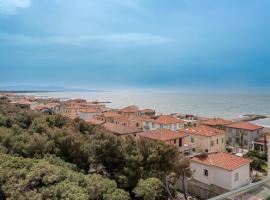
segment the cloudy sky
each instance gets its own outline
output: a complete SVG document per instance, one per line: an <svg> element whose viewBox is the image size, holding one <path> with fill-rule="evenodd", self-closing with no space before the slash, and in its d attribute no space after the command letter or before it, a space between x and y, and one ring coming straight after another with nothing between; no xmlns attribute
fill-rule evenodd
<svg viewBox="0 0 270 200"><path fill-rule="evenodd" d="M32 84L43 85L55 85L94 88L123 87L136 87L140 88L155 87L176 87L255 88L266 88L270 86L270 0L264 0L148 0L4 0L0 0L0 85Z"/></svg>

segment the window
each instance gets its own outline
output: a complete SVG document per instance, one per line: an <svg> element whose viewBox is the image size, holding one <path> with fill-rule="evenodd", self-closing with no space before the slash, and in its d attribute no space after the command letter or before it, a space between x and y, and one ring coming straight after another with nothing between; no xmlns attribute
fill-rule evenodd
<svg viewBox="0 0 270 200"><path fill-rule="evenodd" d="M152 128L155 128L155 123L152 123Z"/></svg>
<svg viewBox="0 0 270 200"><path fill-rule="evenodd" d="M239 173L235 173L234 176L234 180L236 183L239 179Z"/></svg>
<svg viewBox="0 0 270 200"><path fill-rule="evenodd" d="M204 176L208 177L208 170L206 169L204 169Z"/></svg>
<svg viewBox="0 0 270 200"><path fill-rule="evenodd" d="M214 141L211 141L211 146L214 146Z"/></svg>
<svg viewBox="0 0 270 200"><path fill-rule="evenodd" d="M191 138L191 143L194 143L194 138Z"/></svg>
<svg viewBox="0 0 270 200"><path fill-rule="evenodd" d="M228 132L231 133L232 133L232 128L228 128Z"/></svg>
<svg viewBox="0 0 270 200"><path fill-rule="evenodd" d="M216 141L217 145L218 143L218 138Z"/></svg>
<svg viewBox="0 0 270 200"><path fill-rule="evenodd" d="M222 138L222 143L224 143L224 138Z"/></svg>
<svg viewBox="0 0 270 200"><path fill-rule="evenodd" d="M182 147L183 143L182 145L182 138L180 138L179 141L179 147Z"/></svg>
<svg viewBox="0 0 270 200"><path fill-rule="evenodd" d="M136 126L139 127L139 123L136 123Z"/></svg>
<svg viewBox="0 0 270 200"><path fill-rule="evenodd" d="M176 144L176 139L174 139L174 144Z"/></svg>

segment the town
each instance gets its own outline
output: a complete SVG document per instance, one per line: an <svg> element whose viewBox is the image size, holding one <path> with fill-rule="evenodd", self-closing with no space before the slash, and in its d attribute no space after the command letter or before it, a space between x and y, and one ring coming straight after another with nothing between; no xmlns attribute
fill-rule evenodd
<svg viewBox="0 0 270 200"><path fill-rule="evenodd" d="M269 174L267 162L268 146L270 142L270 128L253 123L251 120L259 116L242 118L237 120L233 120L218 118L211 118L189 114L176 113L163 115L157 115L155 109L151 108L142 108L132 105L118 109L109 108L106 102L101 102L97 101L89 102L83 99L73 99L63 100L50 98L19 95L8 93L1 93L0 97L6 97L15 105L22 108L29 108L35 112L39 112L62 115L72 119L79 118L90 124L104 128L110 133L117 136L122 137L129 135L133 137L137 140L144 138L152 140L157 140L169 145L175 145L181 154L189 159L192 172L192 177L186 181L186 186L190 195L203 199L208 199L215 196L228 194L233 195L232 191L237 191L238 196L240 190L245 187L245 191L240 194L247 195L248 187L254 188L253 184L267 181L267 174ZM264 194L270 193L269 188L265 188Z"/></svg>

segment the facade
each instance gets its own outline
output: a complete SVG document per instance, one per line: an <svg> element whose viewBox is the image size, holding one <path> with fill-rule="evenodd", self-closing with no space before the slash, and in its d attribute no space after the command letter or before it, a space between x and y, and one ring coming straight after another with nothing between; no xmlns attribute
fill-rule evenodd
<svg viewBox="0 0 270 200"><path fill-rule="evenodd" d="M140 138L145 138L162 141L162 142L176 146L179 150L179 152L183 153L187 155L191 154L192 150L194 147L195 146L190 143L190 137L189 135L185 133L181 133L167 129L162 128L162 129L153 130L151 131L147 131L137 134L137 137Z"/></svg>
<svg viewBox="0 0 270 200"><path fill-rule="evenodd" d="M194 179L207 185L213 185L224 189L228 191L236 189L247 185L251 182L250 175L250 160L240 157L228 153L224 153L218 152L220 153L213 153L197 156L191 159L190 165L192 170L194 171L193 178Z"/></svg>
<svg viewBox="0 0 270 200"><path fill-rule="evenodd" d="M87 121L91 120L96 118L97 113L97 109L91 108L83 108L85 109L80 109L78 112L79 118L84 120Z"/></svg>
<svg viewBox="0 0 270 200"><path fill-rule="evenodd" d="M237 122L224 126L226 127L226 131L227 141L228 145L234 148L236 148L240 147L245 149L250 150L254 148L253 145L255 140L259 138L263 135L263 127L261 126L255 125L251 123L242 121L238 122Z"/></svg>
<svg viewBox="0 0 270 200"><path fill-rule="evenodd" d="M162 116L158 116L155 118L147 118L143 120L143 128L145 131L152 130L162 129L162 128L171 130L175 131L184 127L185 122L174 117L167 115L160 115Z"/></svg>
<svg viewBox="0 0 270 200"><path fill-rule="evenodd" d="M217 129L210 127L202 125L197 125L195 126L189 127L178 130L178 132L190 134L190 139L192 144L195 144L195 148L196 152L205 152L209 153L216 152L224 152L225 150L226 143L225 136L225 132L222 130Z"/></svg>

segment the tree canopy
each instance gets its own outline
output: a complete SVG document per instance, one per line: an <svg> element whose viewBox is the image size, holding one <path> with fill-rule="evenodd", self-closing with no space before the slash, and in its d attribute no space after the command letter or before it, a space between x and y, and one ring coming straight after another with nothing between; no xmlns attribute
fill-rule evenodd
<svg viewBox="0 0 270 200"><path fill-rule="evenodd" d="M148 186L147 182L155 180L154 182L163 181L165 176L175 170L179 156L178 150L172 145L167 145L161 142L151 140L147 139L137 140L131 137L118 137L109 133L101 127L88 124L82 120L78 119L73 120L59 115L53 115L34 112L28 109L19 108L14 105L9 103L6 99L0 99L0 160L4 162L0 162L0 196L4 199L95 199L114 200L139 199L143 197L138 192L144 183Z"/></svg>

